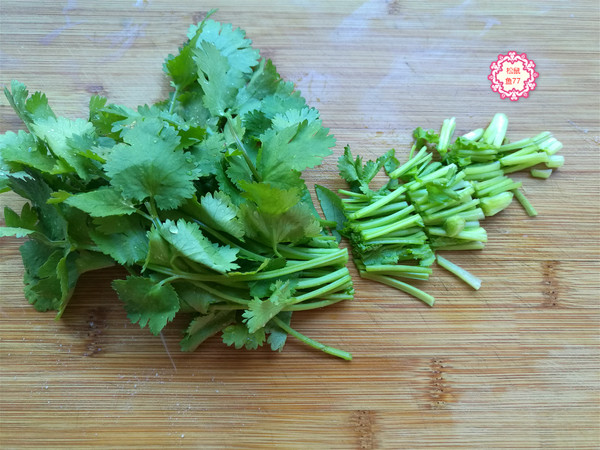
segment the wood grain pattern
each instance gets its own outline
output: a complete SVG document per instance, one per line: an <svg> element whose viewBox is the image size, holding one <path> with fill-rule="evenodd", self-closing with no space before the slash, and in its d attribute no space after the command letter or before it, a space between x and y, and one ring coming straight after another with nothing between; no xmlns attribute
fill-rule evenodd
<svg viewBox="0 0 600 450"><path fill-rule="evenodd" d="M356 300L322 310L295 315L294 325L305 334L352 352L355 360L347 364L290 341L283 353L235 351L213 338L193 355L178 352L182 317L164 331L165 343L129 322L109 282L123 273L113 268L84 276L62 321L34 311L23 298L21 265L17 239L0 240L0 447L5 448L357 448L598 448L600 444L599 382L600 212L598 3L590 1L477 2L319 1L312 0L207 2L142 0L93 2L4 0L0 16L1 84L15 78L47 93L56 112L73 117L86 115L89 95L99 93L128 106L159 100L169 91L160 64L183 41L188 25L202 18L209 8L219 7L216 19L244 28L262 54L273 59L282 75L295 83L337 137L338 147L322 168L307 172L306 180L341 188L334 165L345 143L368 159L393 146L405 156L415 126L438 128L444 118L456 115L459 133L485 125L495 112L503 111L510 117L509 136L516 140L550 129L563 144L567 164L545 182L522 176L527 194L541 215L529 219L517 204L485 223L491 240L484 251L448 256L483 279L483 288L475 293L438 268L424 288L438 299L431 309L401 293L356 278ZM538 87L528 98L510 103L491 91L487 78L490 63L507 50L525 52L537 63ZM3 97L0 101L0 132L22 127ZM1 194L0 205L17 207L22 201L13 194Z"/></svg>

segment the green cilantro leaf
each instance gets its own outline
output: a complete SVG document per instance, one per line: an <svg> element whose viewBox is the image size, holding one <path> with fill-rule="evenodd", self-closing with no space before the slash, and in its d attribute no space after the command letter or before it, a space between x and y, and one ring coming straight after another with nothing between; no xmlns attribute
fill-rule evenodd
<svg viewBox="0 0 600 450"><path fill-rule="evenodd" d="M271 322L266 325L266 330L269 334L267 341L270 345L272 351L282 351L287 339L288 334L278 326ZM291 311L283 311L277 314L277 318L281 320L285 324L289 326L291 321L292 313Z"/></svg>
<svg viewBox="0 0 600 450"><path fill-rule="evenodd" d="M28 229L19 227L0 227L0 237L13 237L22 238L35 232L35 230Z"/></svg>
<svg viewBox="0 0 600 450"><path fill-rule="evenodd" d="M214 135L209 135L201 142L193 146L190 152L192 156L195 167L198 172L199 176L208 176L217 173L217 169L220 165L226 146L224 138L222 134L212 134Z"/></svg>
<svg viewBox="0 0 600 450"><path fill-rule="evenodd" d="M320 119L311 122L305 120L300 123L289 126L280 130L272 128L261 136L262 146L258 153L257 168L261 174L263 181L278 181L287 179L292 171L302 171L307 168L311 168L321 163L322 159L331 153L330 148L336 144L333 136L328 134L328 130L322 127ZM305 151L310 148L310 152Z"/></svg>
<svg viewBox="0 0 600 450"><path fill-rule="evenodd" d="M319 236L321 232L320 224L313 214L311 208L302 203L299 203L282 214L270 214L260 211L253 205L248 203L240 205L240 212L246 225L246 235L268 245L276 252L276 245L283 242L297 243L311 237Z"/></svg>
<svg viewBox="0 0 600 450"><path fill-rule="evenodd" d="M234 102L238 89L242 87L245 83L245 78L243 73L231 66L227 57L221 53L217 47L213 44L208 42L201 42L198 47L194 51L194 60L197 64L199 77L198 80L204 93L204 104L213 115L224 116L227 110L234 106Z"/></svg>
<svg viewBox="0 0 600 450"><path fill-rule="evenodd" d="M136 228L132 228L120 233L105 234L94 231L90 232L90 237L97 246L100 251L114 259L118 263L124 265L129 265L142 263L145 259L149 248L149 241L145 229L140 227Z"/></svg>
<svg viewBox="0 0 600 450"><path fill-rule="evenodd" d="M131 203L123 199L121 193L112 187L102 187L96 190L82 193L71 196L66 199L65 203L82 210L93 217L103 217L123 214L128 215L133 213L137 210Z"/></svg>
<svg viewBox="0 0 600 450"><path fill-rule="evenodd" d="M320 185L315 185L315 192L316 194L325 218L329 221L335 222L337 224L331 230L338 242L341 240L341 231L344 227L346 220L342 202L339 196L332 191L325 187Z"/></svg>
<svg viewBox="0 0 600 450"><path fill-rule="evenodd" d="M82 119L69 120L69 119L62 117L57 118L51 117L37 119L33 124L32 128L38 137L46 142L52 153L66 162L69 166L73 168L82 179L89 179L92 168L88 159L79 154L79 150L71 145L70 139L77 135L93 135L95 131L92 123Z"/></svg>
<svg viewBox="0 0 600 450"><path fill-rule="evenodd" d="M193 320L186 331L186 336L181 342L181 351L193 351L203 342L210 337L222 330L229 325L235 320L235 312L231 311L217 311L204 315L200 315Z"/></svg>
<svg viewBox="0 0 600 450"><path fill-rule="evenodd" d="M181 219L176 222L168 219L162 225L159 230L161 236L169 243L183 256L190 259L218 272L224 273L240 267L235 263L239 249L226 246L221 246L212 242L203 235L198 225Z"/></svg>
<svg viewBox="0 0 600 450"><path fill-rule="evenodd" d="M185 156L184 151L174 149L179 145L179 138L175 130L158 119L148 119L132 127L123 130L122 135L126 143L116 145L108 158L104 167L112 185L123 193L124 197L141 202L149 198L153 198L158 208L166 210L177 208L186 199L192 197L195 191L193 181L196 177L192 159Z"/></svg>
<svg viewBox="0 0 600 450"><path fill-rule="evenodd" d="M238 212L238 208L232 203L230 198L224 192L218 191L213 194L209 193L204 196L200 199L200 207L198 211L198 219L205 223L209 226L217 230L224 231L237 238L242 239L245 233L243 225L237 217Z"/></svg>
<svg viewBox="0 0 600 450"><path fill-rule="evenodd" d="M287 305L293 303L294 299L292 295L294 291L289 281L285 281L277 280L271 288L273 292L267 300L262 300L256 297L249 302L249 307L243 314L249 332L254 333L263 327Z"/></svg>
<svg viewBox="0 0 600 450"><path fill-rule="evenodd" d="M19 163L46 173L58 173L63 170L54 170L57 165L55 159L49 155L44 147L42 152L35 138L32 134L20 130L18 133L8 132L0 136L0 154L5 162L9 163Z"/></svg>
<svg viewBox="0 0 600 450"><path fill-rule="evenodd" d="M139 323L141 329L147 325L152 333L156 335L163 329L166 324L174 318L179 308L179 300L176 291L171 285L158 283L151 279L144 277L130 276L123 280L116 280L112 283L113 287L117 292L120 298L125 304L125 308L132 323Z"/></svg>
<svg viewBox="0 0 600 450"><path fill-rule="evenodd" d="M253 201L261 212L272 215L282 214L297 204L300 199L300 193L297 188L285 189L280 189L264 182L256 182L250 183L244 180L238 183L245 192L242 195L246 198Z"/></svg>
<svg viewBox="0 0 600 450"><path fill-rule="evenodd" d="M35 92L32 96L28 98L29 93L25 85L15 80L11 81L11 89L4 87L4 92L10 104L21 119L28 127L38 119L55 118L55 115L49 106L47 98L42 92Z"/></svg>
<svg viewBox="0 0 600 450"><path fill-rule="evenodd" d="M234 325L230 325L223 329L223 333L222 338L224 343L229 346L233 345L236 349L245 348L249 350L254 350L263 345L266 336L264 328L259 329L252 334L244 324L235 324Z"/></svg>

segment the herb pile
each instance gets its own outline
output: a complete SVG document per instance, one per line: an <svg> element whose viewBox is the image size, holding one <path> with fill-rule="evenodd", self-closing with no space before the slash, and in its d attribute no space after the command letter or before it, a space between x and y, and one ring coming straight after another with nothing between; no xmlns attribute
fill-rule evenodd
<svg viewBox="0 0 600 450"><path fill-rule="evenodd" d="M188 40L176 56L170 55L163 65L174 89L165 101L135 109L108 103L106 98L95 96L90 99L88 119L57 117L40 91L30 96L24 84L14 81L4 94L29 131L8 132L0 137L0 193L11 190L28 200L20 213L4 208L6 227L0 228L0 236L29 237L20 249L25 269L24 281L27 300L39 311L56 310L59 318L66 308L81 273L113 265L123 266L130 275L112 283L131 321L157 334L181 311L194 314L181 343L182 350L194 350L209 337L222 331L223 342L238 348L254 349L268 343L273 350L281 350L290 334L306 344L347 360L351 354L317 343L290 327L292 312L327 306L353 297L352 281L346 265L349 256L332 235L325 233L301 174L304 169L318 166L336 142L322 125L317 109L309 107L290 82L282 80L272 62L261 57L242 30L207 19L189 29Z"/></svg>
<svg viewBox="0 0 600 450"><path fill-rule="evenodd" d="M510 143L505 139L509 120L504 114L496 114L487 128L474 130L451 141L455 128L455 118L445 120L439 133L418 128L413 132L414 142L408 160L401 166L392 149L374 161L363 163L360 157L353 157L348 146L338 162L339 174L349 184L350 190L339 190L340 197L323 186L317 186L316 191L326 217L336 222L335 233L345 236L350 240L354 261L362 277L388 285L409 293L429 305L433 305L434 297L401 279L427 280L432 272L431 266L435 261L475 289L480 289L481 280L437 253L444 250L464 250L483 249L488 236L480 221L505 209L516 197L530 216L536 216L535 210L520 190L522 183L514 181L506 174L529 169L533 177L547 178L553 170L563 165L565 157L556 154L563 146L547 131L534 137ZM383 168L389 179L380 189L371 189L370 183Z"/></svg>
<svg viewBox="0 0 600 450"><path fill-rule="evenodd" d="M335 145L335 138L323 127L317 110L309 107L291 83L282 80L271 61L263 59L242 30L207 19L189 29L188 39L177 55L169 55L163 66L173 89L166 100L134 109L109 103L105 97L90 98L88 119L57 117L42 92L30 96L26 86L14 80L4 94L29 131L8 132L0 136L0 192L13 191L29 201L19 213L5 207L5 227L0 227L0 236L27 237L20 249L25 269L25 296L38 311L56 310L58 319L65 311L81 273L118 264L130 274L112 283L131 321L157 334L180 312L193 315L180 346L188 352L219 332L225 344L253 350L265 344L280 352L289 334L317 349L349 361L351 354L315 341L291 328L292 312L325 307L353 297L352 279L347 268L348 251L337 246L343 236L348 239L360 276L400 289L433 306L435 298L405 280L428 280L435 262L478 290L482 281L440 255L439 251L483 249L488 236L480 221L501 211L517 198L530 216L538 214L508 174L529 168L533 177L546 178L565 161L557 152L563 147L548 131L510 144L506 138L508 119L497 113L487 128L475 130L453 140L455 118L445 120L439 133L417 127L408 161L401 165L392 149L374 161L364 162L346 147L338 165L341 176L350 186L335 193L320 184L314 187L326 220L319 218L301 172L319 165ZM371 182L384 169L388 181L376 190Z"/></svg>

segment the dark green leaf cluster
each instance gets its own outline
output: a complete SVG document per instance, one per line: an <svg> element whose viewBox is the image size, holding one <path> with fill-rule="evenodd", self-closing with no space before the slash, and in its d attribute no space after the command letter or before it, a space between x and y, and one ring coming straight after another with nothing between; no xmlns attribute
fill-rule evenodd
<svg viewBox="0 0 600 450"><path fill-rule="evenodd" d="M268 342L273 350L281 350L288 334L291 312L322 307L353 297L352 283L346 266L347 251L338 248L335 238L325 234L300 173L319 164L336 142L322 125L317 109L309 107L290 82L283 81L270 60L262 59L242 30L207 19L189 30L188 39L177 55L169 55L163 67L174 89L167 100L134 109L109 103L98 95L90 98L88 119L71 119L56 116L42 93L29 94L25 86L15 81L4 92L29 131L8 132L0 137L0 191L12 190L29 201L20 213L5 208L6 224L0 235L31 238L22 246L27 299L39 310L64 311L79 275L85 271L116 264L124 266L131 275L112 283L132 321L156 334L181 311L195 314L182 341L183 350L192 350L209 337L222 331L225 344L253 349ZM321 350L349 358L348 354L319 344ZM314 342L294 330L294 335L314 346Z"/></svg>

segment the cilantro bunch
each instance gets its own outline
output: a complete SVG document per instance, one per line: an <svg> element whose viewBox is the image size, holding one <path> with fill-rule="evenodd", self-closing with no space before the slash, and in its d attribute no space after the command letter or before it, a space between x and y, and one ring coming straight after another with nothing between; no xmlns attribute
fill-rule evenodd
<svg viewBox="0 0 600 450"><path fill-rule="evenodd" d="M481 226L481 221L502 211L516 198L531 217L538 214L521 191L522 182L511 179L507 174L528 169L533 177L546 178L564 163L564 156L556 154L563 146L549 131L511 143L506 140L508 120L504 114L496 114L487 127L474 130L451 141L455 128L455 118L444 120L439 134L432 130L414 129L414 142L407 161L401 165L392 149L375 160L363 163L359 156L354 158L348 146L338 161L340 176L349 184L349 190L343 189L338 191L339 196L322 186L317 186L317 193L327 218L336 222L335 232L348 238L353 254L354 261L361 276L402 290L432 306L435 300L432 296L405 280L427 280L432 272L431 265L436 262L475 289L480 289L481 280L439 254L443 250L468 250L483 249L488 238L486 230ZM371 181L383 168L389 180L377 190L371 187Z"/></svg>
<svg viewBox="0 0 600 450"><path fill-rule="evenodd" d="M242 30L207 19L189 29L187 42L165 61L164 68L174 89L166 100L134 109L110 103L97 95L89 100L89 118L70 119L56 116L43 93L30 94L24 85L14 80L4 93L28 130L0 135L0 192L12 190L29 201L19 213L5 207L6 227L0 228L0 236L29 237L20 248L25 269L25 297L39 311L56 310L59 318L65 310L81 273L118 264L130 274L112 283L131 321L157 334L179 313L191 313L191 320L181 344L182 350L194 350L210 336L220 333L225 344L251 350L268 343L273 350L281 350L290 334L313 347L347 360L352 357L346 352L323 345L297 332L290 325L292 312L324 307L353 297L347 250L339 248L335 238L325 232L300 173L319 164L336 142L322 125L317 109L309 107L291 83L282 80L271 60L262 59Z"/></svg>

